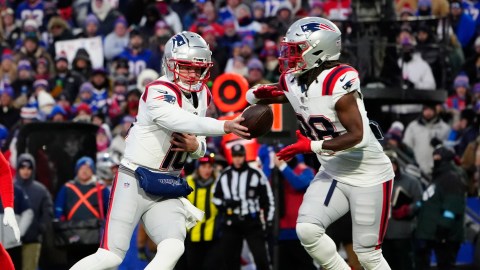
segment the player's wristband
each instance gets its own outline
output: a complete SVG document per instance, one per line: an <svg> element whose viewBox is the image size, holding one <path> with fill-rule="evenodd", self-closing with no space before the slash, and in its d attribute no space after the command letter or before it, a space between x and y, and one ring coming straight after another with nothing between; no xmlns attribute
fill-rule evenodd
<svg viewBox="0 0 480 270"><path fill-rule="evenodd" d="M321 141L311 141L311 149L314 153L321 154L325 154L330 155L334 153L334 151L326 149L323 149L323 146L324 140L319 140Z"/></svg>
<svg viewBox="0 0 480 270"><path fill-rule="evenodd" d="M254 92L253 94L254 90L255 89L249 89L246 94L246 99L249 104L255 104L260 101L260 99L256 98Z"/></svg>
<svg viewBox="0 0 480 270"><path fill-rule="evenodd" d="M195 151L191 153L191 156L196 157L203 157L206 151L206 149L205 145L203 141L199 141L199 145L197 149Z"/></svg>

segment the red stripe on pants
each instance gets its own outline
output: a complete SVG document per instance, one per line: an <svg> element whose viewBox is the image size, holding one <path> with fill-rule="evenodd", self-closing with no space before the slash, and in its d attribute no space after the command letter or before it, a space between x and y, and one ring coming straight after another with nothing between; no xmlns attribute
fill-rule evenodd
<svg viewBox="0 0 480 270"><path fill-rule="evenodd" d="M392 184L392 180L388 180L390 181L387 181L382 184L383 188L383 202L382 213L380 223L379 235L376 248L374 249L380 249L385 235L388 224L389 215L390 209L390 205Z"/></svg>
<svg viewBox="0 0 480 270"><path fill-rule="evenodd" d="M110 195L109 202L108 211L102 239L100 246L100 247L104 249L109 250L108 245L108 228L110 217L110 213L113 205L113 201L116 187L118 176L118 170L117 172L114 179Z"/></svg>

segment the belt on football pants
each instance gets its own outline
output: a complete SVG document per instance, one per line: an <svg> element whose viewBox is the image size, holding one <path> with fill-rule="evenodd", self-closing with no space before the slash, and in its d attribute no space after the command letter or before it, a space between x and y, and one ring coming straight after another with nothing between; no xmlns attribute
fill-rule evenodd
<svg viewBox="0 0 480 270"><path fill-rule="evenodd" d="M197 222L202 220L204 215L204 211L201 210L194 206L189 200L184 197L178 197L178 198L182 203L186 212L185 214L186 216L186 225L187 229L190 229L195 226ZM125 158L123 158L121 162L121 165L134 172L140 167L146 168L138 165ZM168 175L168 176L173 177L173 176Z"/></svg>

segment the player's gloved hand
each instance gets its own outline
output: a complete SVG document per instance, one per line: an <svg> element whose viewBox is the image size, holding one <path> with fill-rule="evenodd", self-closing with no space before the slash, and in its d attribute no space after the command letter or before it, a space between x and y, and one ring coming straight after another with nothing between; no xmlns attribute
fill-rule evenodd
<svg viewBox="0 0 480 270"><path fill-rule="evenodd" d="M284 92L278 89L277 85L273 84L264 84L257 86L253 92L254 96L259 99L269 98L273 98L281 96L285 95L284 94Z"/></svg>
<svg viewBox="0 0 480 270"><path fill-rule="evenodd" d="M6 207L4 210L4 217L3 221L4 225L10 226L13 230L15 238L18 241L16 242L20 242L20 230L18 226L13 208L9 207Z"/></svg>
<svg viewBox="0 0 480 270"><path fill-rule="evenodd" d="M276 154L279 159L282 160L288 161L294 157L296 155L300 153L308 153L312 152L311 147L311 140L304 136L303 136L299 130L297 130L296 133L297 138L297 142L288 146L281 150Z"/></svg>
<svg viewBox="0 0 480 270"><path fill-rule="evenodd" d="M411 214L411 210L409 205L407 204L405 204L398 208L392 210L392 217L395 219L403 219L407 217Z"/></svg>

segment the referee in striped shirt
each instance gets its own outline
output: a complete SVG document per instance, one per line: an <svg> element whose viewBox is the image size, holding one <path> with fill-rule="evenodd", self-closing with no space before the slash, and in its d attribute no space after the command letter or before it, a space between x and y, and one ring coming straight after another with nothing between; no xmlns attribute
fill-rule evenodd
<svg viewBox="0 0 480 270"><path fill-rule="evenodd" d="M267 244L265 238L264 228L271 228L274 215L274 197L269 182L261 171L249 166L245 159L246 153L243 145L237 144L232 147L232 165L223 171L216 183L213 202L217 207L223 216L223 231L221 239L221 245L226 265L228 270L239 270L242 246L244 238L246 240L254 258L255 263L258 270L270 270L270 265L269 258L267 254Z"/></svg>

